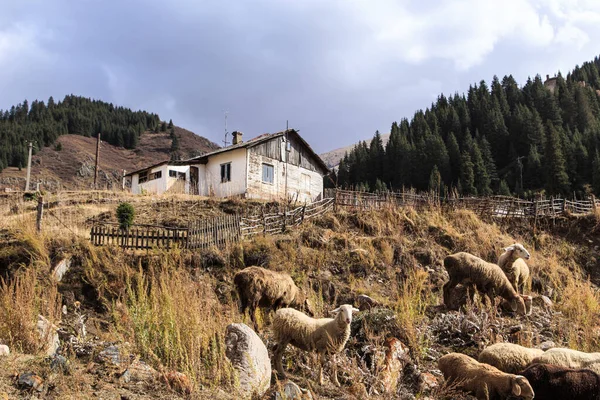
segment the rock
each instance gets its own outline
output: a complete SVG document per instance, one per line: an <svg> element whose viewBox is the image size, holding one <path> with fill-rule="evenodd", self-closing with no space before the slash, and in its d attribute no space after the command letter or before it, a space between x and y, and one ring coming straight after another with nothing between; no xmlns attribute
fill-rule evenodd
<svg viewBox="0 0 600 400"><path fill-rule="evenodd" d="M361 311L368 310L379 305L379 302L366 295L362 294L358 296L356 300L358 307Z"/></svg>
<svg viewBox="0 0 600 400"><path fill-rule="evenodd" d="M191 382L188 377L184 374L176 371L170 371L163 375L163 379L168 386L174 390L182 394L187 395L191 394L193 388Z"/></svg>
<svg viewBox="0 0 600 400"><path fill-rule="evenodd" d="M266 346L254 331L246 325L241 323L227 325L225 342L226 344L226 355L230 360L237 371L239 378L240 387L242 396L246 398L250 398L256 395L261 396L269 389L271 377L271 363Z"/></svg>
<svg viewBox="0 0 600 400"><path fill-rule="evenodd" d="M44 390L44 382L42 378L32 372L27 372L19 375L17 379L17 385L20 389L25 390L30 390L32 389L41 392Z"/></svg>
<svg viewBox="0 0 600 400"><path fill-rule="evenodd" d="M548 297L544 295L540 295L533 298L533 304L537 306L545 309L549 309L553 307L553 302Z"/></svg>
<svg viewBox="0 0 600 400"><path fill-rule="evenodd" d="M66 357L63 356L58 354L55 354L52 359L50 363L50 366L53 371L59 371L66 374L66 373L70 373L70 366L69 362Z"/></svg>
<svg viewBox="0 0 600 400"><path fill-rule="evenodd" d="M2 356L6 356L10 355L10 350L8 346L6 345L0 345L0 357Z"/></svg>
<svg viewBox="0 0 600 400"><path fill-rule="evenodd" d="M283 395L279 390L275 394L275 400L305 400L312 399L312 395L308 392L304 393L296 383L289 381L285 383L282 391Z"/></svg>
<svg viewBox="0 0 600 400"><path fill-rule="evenodd" d="M381 380L384 386L384 390L389 393L393 393L396 391L399 379L402 375L404 367L410 360L408 355L409 349L396 338L390 338L386 340L386 352L383 369L381 373Z"/></svg>
<svg viewBox="0 0 600 400"><path fill-rule="evenodd" d="M41 342L44 343L44 349L46 350L46 354L50 356L54 354L60 345L59 337L58 332L58 328L44 317L42 315L38 315L37 329Z"/></svg>
<svg viewBox="0 0 600 400"><path fill-rule="evenodd" d="M436 377L432 374L428 372L425 372L420 374L418 381L418 389L421 394L427 393L431 393L434 389L438 387L438 382Z"/></svg>
<svg viewBox="0 0 600 400"><path fill-rule="evenodd" d="M547 351L548 349L556 347L556 344L552 341L544 341L537 347L540 349L544 351Z"/></svg>
<svg viewBox="0 0 600 400"><path fill-rule="evenodd" d="M123 361L127 361L120 354L118 346L114 345L110 345L103 350L97 355L96 360L102 363L108 363L119 366Z"/></svg>
<svg viewBox="0 0 600 400"><path fill-rule="evenodd" d="M59 282L61 281L64 276L68 271L70 269L71 263L71 258L65 258L58 263L54 269L52 274L55 280Z"/></svg>
<svg viewBox="0 0 600 400"><path fill-rule="evenodd" d="M126 383L133 382L149 382L153 380L158 376L158 372L153 368L142 361L135 359L129 366L121 375L119 378Z"/></svg>

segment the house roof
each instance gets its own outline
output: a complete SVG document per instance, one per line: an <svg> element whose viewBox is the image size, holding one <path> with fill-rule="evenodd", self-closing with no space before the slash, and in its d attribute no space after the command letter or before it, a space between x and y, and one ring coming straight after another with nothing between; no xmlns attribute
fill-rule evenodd
<svg viewBox="0 0 600 400"><path fill-rule="evenodd" d="M211 156L242 148L250 148L275 138L286 135L286 130L274 133L265 133L249 140L238 144L226 147L186 160L184 160L188 163L192 161L206 161ZM328 173L329 169L325 163L320 157L303 138L299 135L297 131L293 129L287 130L287 134L295 135L300 142L304 145L311 155L316 161L318 165L322 168L324 173Z"/></svg>
<svg viewBox="0 0 600 400"><path fill-rule="evenodd" d="M202 163L206 163L209 157L215 155L242 148L250 148L275 138L286 135L286 130L274 133L267 133L263 134L244 142L215 150L196 157L185 160L177 161L170 161L166 160L150 166L128 173L124 176L131 176L139 173L165 164L174 165L187 165L201 162ZM296 130L290 129L287 130L287 134L295 135L298 140L305 146L311 156L315 159L317 163L322 169L324 174L329 171L329 169L323 160L314 151L306 141L300 136Z"/></svg>

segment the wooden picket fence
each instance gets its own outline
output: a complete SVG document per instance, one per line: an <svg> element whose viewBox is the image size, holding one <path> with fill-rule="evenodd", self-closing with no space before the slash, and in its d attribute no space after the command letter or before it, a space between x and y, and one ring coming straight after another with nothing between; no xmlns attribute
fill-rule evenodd
<svg viewBox="0 0 600 400"><path fill-rule="evenodd" d="M238 215L227 215L191 221L187 228L182 228L147 225L135 225L126 230L120 229L118 223L98 222L93 224L90 235L92 244L97 246L112 245L130 249L175 248L199 249L211 247L223 247L238 242L244 237L258 234L271 235L281 233L298 226L308 219L314 218L325 213L334 207L334 198L327 198L322 200L286 211L246 217Z"/></svg>

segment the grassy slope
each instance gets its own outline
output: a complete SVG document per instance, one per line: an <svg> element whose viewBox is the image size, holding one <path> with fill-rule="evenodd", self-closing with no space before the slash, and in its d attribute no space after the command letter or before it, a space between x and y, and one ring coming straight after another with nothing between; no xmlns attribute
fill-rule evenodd
<svg viewBox="0 0 600 400"><path fill-rule="evenodd" d="M368 349L381 349L386 337L395 336L409 346L416 370L434 371L436 357L452 350L475 355L487 344L501 340L534 345L546 340L587 351L600 351L600 295L588 278L597 279L599 253L595 219L560 220L538 227L536 236L528 225L500 226L484 222L468 210L444 214L436 210L389 209L359 214L342 211L320 218L288 234L268 238L257 237L225 251L209 250L194 254L181 251L132 254L113 249L90 247L85 240L87 216L103 213L109 219L116 205L99 202L90 204L68 204L63 214L59 205L54 212L64 218L75 208L84 216L67 221L73 230L48 219L46 233L39 238L28 230L32 222L30 207L22 205L9 221L8 236L16 241L0 250L0 265L10 266L0 274L15 276L34 270L41 277L65 254L75 255L75 266L64 282L55 286L70 311L78 300L90 316L88 329L102 340L130 341L134 352L156 367L185 372L195 384L197 399L224 395L235 385L224 354L223 331L228 323L248 320L238 312L232 281L233 273L245 265L261 265L290 273L296 282L308 291L320 316L342 303L352 303L358 294L367 294L382 303L386 310L358 315L345 356L340 358L342 389L316 383L315 357L289 347L285 359L293 380L323 398L353 398L375 393L382 383L378 367L367 367L368 361L379 360ZM446 279L442 266L443 256L456 251L466 251L494 261L503 247L517 240L532 250L531 269L556 303L553 312L534 307L533 317L518 318L507 315L498 316L478 303L463 313L446 313L440 308L441 286ZM72 396L79 391L90 394L98 382L115 392L131 390L110 377L91 373L82 367L74 378L54 377L54 396ZM146 219L177 220L190 211L181 196L154 210L155 198L136 197L136 207ZM10 342L10 337L27 336L30 320L47 305L34 303L22 305L22 323L8 327L0 322L0 341ZM4 390L13 397L17 393L9 379L10 373L36 367L42 361L19 356L9 360L10 372L0 373L0 399ZM211 213L230 211L240 203L216 202L194 203L191 210L203 207ZM0 289L1 322L15 297L7 296L11 284ZM418 388L407 372L397 395L417 392ZM40 277L31 289L53 294L54 284ZM261 335L271 347L268 316L261 318ZM159 389L141 386L138 393L149 395ZM35 343L20 345L24 352L35 352ZM10 204L6 204L1 215L10 214ZM75 366L86 362L72 357Z"/></svg>

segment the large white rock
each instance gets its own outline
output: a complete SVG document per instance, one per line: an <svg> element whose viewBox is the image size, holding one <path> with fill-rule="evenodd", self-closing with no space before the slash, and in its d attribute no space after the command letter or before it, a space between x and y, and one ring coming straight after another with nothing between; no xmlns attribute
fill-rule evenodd
<svg viewBox="0 0 600 400"><path fill-rule="evenodd" d="M230 360L237 371L240 385L240 395L246 398L251 398L256 395L260 397L269 389L271 377L271 363L266 346L255 332L245 324L239 323L227 325L225 342L226 344L226 355Z"/></svg>
<svg viewBox="0 0 600 400"><path fill-rule="evenodd" d="M47 355L53 355L56 351L60 345L59 336L57 332L58 330L57 326L51 323L46 318L41 315L38 315L37 330L44 349Z"/></svg>
<svg viewBox="0 0 600 400"><path fill-rule="evenodd" d="M2 356L6 356L10 355L10 351L8 346L6 345L0 345L0 357Z"/></svg>
<svg viewBox="0 0 600 400"><path fill-rule="evenodd" d="M53 271L53 276L56 281L60 282L65 274L67 273L70 268L71 264L71 258L66 258L62 260L61 260L56 266Z"/></svg>

